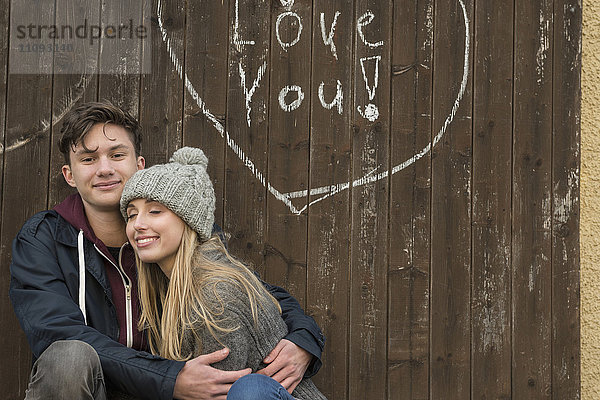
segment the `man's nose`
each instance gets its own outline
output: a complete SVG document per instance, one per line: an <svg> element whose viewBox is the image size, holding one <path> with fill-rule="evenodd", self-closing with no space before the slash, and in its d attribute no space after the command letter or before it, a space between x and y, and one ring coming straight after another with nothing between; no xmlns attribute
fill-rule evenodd
<svg viewBox="0 0 600 400"><path fill-rule="evenodd" d="M102 176L103 175L110 175L114 173L114 168L112 164L111 160L105 157L100 157L98 163L98 165L97 174Z"/></svg>

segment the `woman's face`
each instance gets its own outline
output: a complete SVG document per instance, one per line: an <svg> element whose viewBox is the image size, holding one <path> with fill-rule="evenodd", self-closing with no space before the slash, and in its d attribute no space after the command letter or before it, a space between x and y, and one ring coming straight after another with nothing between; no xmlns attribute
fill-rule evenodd
<svg viewBox="0 0 600 400"><path fill-rule="evenodd" d="M144 199L135 199L128 204L127 211L128 219L126 229L127 237L141 260L146 263L157 263L168 278L170 276L177 251L181 242L185 224L183 220L163 205L155 201Z"/></svg>

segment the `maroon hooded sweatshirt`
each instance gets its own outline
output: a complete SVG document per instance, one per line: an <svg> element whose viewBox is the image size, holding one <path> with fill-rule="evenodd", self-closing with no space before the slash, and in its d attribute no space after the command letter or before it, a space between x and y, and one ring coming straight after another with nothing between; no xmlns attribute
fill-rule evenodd
<svg viewBox="0 0 600 400"><path fill-rule="evenodd" d="M119 263L111 254L107 247L95 234L89 224L80 195L77 193L69 196L53 209L78 230L83 230L84 237L95 245L103 255L105 269L110 284L112 295L112 301L116 309L119 326L119 344L127 345L126 291L123 279L118 269ZM140 316L140 309L138 295L138 286L134 252L130 244L125 244L122 249L120 264L126 276L124 281L129 283L131 292L133 342L132 347L138 350L147 350L147 344L144 334L138 330L138 323Z"/></svg>

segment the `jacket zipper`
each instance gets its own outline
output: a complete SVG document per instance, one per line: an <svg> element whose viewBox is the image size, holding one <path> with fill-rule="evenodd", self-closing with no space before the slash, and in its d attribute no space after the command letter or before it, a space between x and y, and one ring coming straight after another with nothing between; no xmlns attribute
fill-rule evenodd
<svg viewBox="0 0 600 400"><path fill-rule="evenodd" d="M97 248L96 244L94 244L95 249L108 261L116 268L120 275L123 282L125 288L126 302L126 313L127 335L127 347L132 347L133 343L133 322L132 309L131 292L131 288L130 279L124 271L121 264L121 255L123 248L122 246L119 255L119 267L115 264L102 252Z"/></svg>

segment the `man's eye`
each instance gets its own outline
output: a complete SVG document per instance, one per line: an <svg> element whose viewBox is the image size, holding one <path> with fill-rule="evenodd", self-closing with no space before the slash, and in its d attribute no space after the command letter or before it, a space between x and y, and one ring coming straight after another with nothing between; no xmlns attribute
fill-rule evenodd
<svg viewBox="0 0 600 400"><path fill-rule="evenodd" d="M93 160L93 158L91 157L86 157L87 158L83 158L81 161L85 163L88 162L92 162Z"/></svg>
<svg viewBox="0 0 600 400"><path fill-rule="evenodd" d="M113 157L114 158L122 158L126 155L122 153L116 153L118 154L114 154Z"/></svg>

